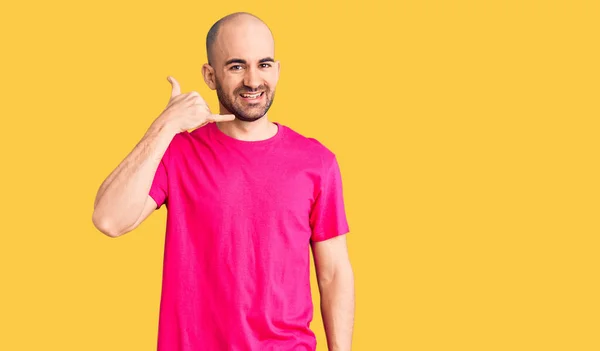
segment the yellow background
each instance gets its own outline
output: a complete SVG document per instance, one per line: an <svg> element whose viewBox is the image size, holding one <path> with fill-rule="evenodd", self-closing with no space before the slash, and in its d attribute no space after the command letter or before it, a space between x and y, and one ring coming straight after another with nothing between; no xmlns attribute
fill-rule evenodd
<svg viewBox="0 0 600 351"><path fill-rule="evenodd" d="M276 38L276 58L282 62L281 79L269 117L323 142L338 155L343 176L348 218L352 231L348 238L356 279L357 306L353 350L600 350L599 257L600 211L599 167L599 2L559 1L305 1L301 2L269 1L240 3L189 1L113 1L60 1L6 2L0 7L1 51L1 142L0 350L154 350L156 343L165 219L164 206L133 232L113 240L94 229L91 220L94 197L101 182L131 150L168 101L170 90L166 75L177 77L184 91L198 90L213 108L218 106L215 94L206 87L199 72L205 60L204 39L211 24L222 16L238 10L253 12L269 24ZM319 350L326 350L313 272L315 318L311 326L318 336Z"/></svg>

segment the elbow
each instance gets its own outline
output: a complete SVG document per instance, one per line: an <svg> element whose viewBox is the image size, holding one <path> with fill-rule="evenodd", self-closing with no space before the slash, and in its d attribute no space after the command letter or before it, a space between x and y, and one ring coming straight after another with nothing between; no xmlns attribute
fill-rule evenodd
<svg viewBox="0 0 600 351"><path fill-rule="evenodd" d="M102 216L96 211L94 211L92 217L92 221L94 225L99 231L107 236L112 238L116 238L124 234L125 232L119 229L114 223L104 216Z"/></svg>
<svg viewBox="0 0 600 351"><path fill-rule="evenodd" d="M353 287L354 283L354 275L352 267L348 260L343 264L339 264L326 272L317 272L318 283L319 289L323 291L330 289L335 289L340 286L349 287Z"/></svg>

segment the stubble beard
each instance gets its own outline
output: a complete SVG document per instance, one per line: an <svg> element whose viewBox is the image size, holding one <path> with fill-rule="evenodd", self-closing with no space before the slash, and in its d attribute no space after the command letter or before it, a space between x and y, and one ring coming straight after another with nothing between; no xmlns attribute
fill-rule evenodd
<svg viewBox="0 0 600 351"><path fill-rule="evenodd" d="M258 106L246 109L238 103L237 105L233 99L224 92L218 81L216 83L216 90L219 101L225 108L239 120L247 122L253 122L262 118L269 110L273 102L275 92L266 88L262 89L256 89L264 91L264 97L267 101L262 108ZM249 91L243 88L239 88L233 92L236 100L240 93L248 93Z"/></svg>

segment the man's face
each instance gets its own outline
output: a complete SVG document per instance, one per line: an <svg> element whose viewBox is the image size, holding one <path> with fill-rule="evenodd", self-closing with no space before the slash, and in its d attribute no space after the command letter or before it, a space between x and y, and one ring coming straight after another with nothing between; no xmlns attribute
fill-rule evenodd
<svg viewBox="0 0 600 351"><path fill-rule="evenodd" d="M263 24L245 23L246 24L224 26L219 33L214 52L212 66L214 70L215 88L224 114L230 113L235 115L239 120L251 122L259 119L266 114L272 104L279 75L279 62L274 62L274 48L273 41L270 31Z"/></svg>

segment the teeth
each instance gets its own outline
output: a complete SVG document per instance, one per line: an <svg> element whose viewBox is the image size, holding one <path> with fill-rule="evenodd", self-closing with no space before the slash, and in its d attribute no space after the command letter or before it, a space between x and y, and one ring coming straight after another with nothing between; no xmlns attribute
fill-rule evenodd
<svg viewBox="0 0 600 351"><path fill-rule="evenodd" d="M258 94L242 94L243 97L248 98L256 98L262 94L260 93L256 93Z"/></svg>

